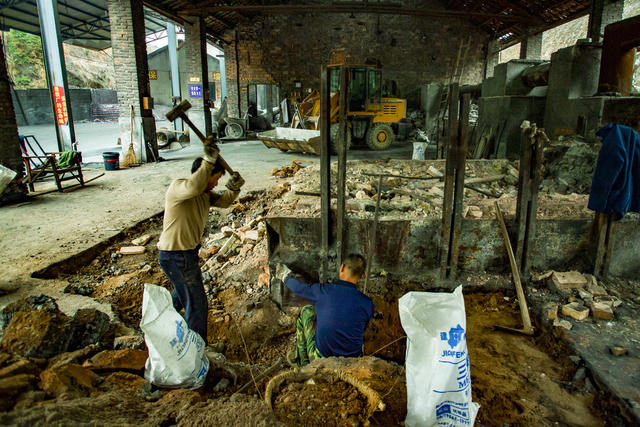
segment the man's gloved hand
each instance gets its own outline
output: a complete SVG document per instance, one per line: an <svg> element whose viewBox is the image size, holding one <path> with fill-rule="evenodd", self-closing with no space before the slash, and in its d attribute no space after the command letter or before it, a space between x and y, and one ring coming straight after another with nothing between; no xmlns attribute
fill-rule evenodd
<svg viewBox="0 0 640 427"><path fill-rule="evenodd" d="M238 172L234 172L231 176L226 184L226 186L229 190L234 191L239 191L243 185L244 185L245 181Z"/></svg>
<svg viewBox="0 0 640 427"><path fill-rule="evenodd" d="M215 137L211 135L206 138L203 144L204 144L204 154L203 159L208 162L214 164L216 163L219 154L219 150L215 141Z"/></svg>
<svg viewBox="0 0 640 427"><path fill-rule="evenodd" d="M278 264L277 269L277 278L284 284L287 277L292 276L292 270L288 268L289 267L284 264Z"/></svg>

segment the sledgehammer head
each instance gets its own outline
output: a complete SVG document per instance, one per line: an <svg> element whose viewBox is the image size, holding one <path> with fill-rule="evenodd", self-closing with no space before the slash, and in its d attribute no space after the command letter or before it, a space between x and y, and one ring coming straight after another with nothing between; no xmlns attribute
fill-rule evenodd
<svg viewBox="0 0 640 427"><path fill-rule="evenodd" d="M192 106L188 100L184 100L172 109L165 115L167 119L171 122L172 122L178 118L180 118L181 115L185 114L187 110L191 108L191 106Z"/></svg>

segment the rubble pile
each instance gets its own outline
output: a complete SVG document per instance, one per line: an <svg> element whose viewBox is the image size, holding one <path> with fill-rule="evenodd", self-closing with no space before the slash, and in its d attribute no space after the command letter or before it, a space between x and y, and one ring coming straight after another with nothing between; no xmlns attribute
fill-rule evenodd
<svg viewBox="0 0 640 427"><path fill-rule="evenodd" d="M542 193L553 193L568 194L572 193L583 194L589 194L592 179L601 145L601 143L587 142L579 136L572 136L560 137L544 148L544 155Z"/></svg>
<svg viewBox="0 0 640 427"><path fill-rule="evenodd" d="M291 177L295 175L299 170L306 167L293 160L290 167L285 166L281 168L276 168L271 171L270 175L275 176L281 178Z"/></svg>
<svg viewBox="0 0 640 427"><path fill-rule="evenodd" d="M562 272L550 271L544 274L532 276L532 280L537 283L544 284L552 295L547 295L536 288L531 289L536 294L544 295L548 301L541 305L543 310L542 317L545 321L552 322L554 327L559 327L569 330L574 326L569 319L577 321L594 320L614 320L616 309L623 303L621 299L614 295L610 295L606 288L592 274L583 274L577 271Z"/></svg>
<svg viewBox="0 0 640 427"><path fill-rule="evenodd" d="M420 219L441 217L444 194L443 174L445 167L445 160L386 160L372 161L347 161L346 208L349 215L364 217L373 215L377 198L377 174L387 174L405 177L417 177L422 179L408 179L396 177L383 177L380 195L381 218L399 218ZM519 175L518 162L511 162L505 159L493 160L468 160L466 166L463 214L465 218L478 219L494 218L494 201L498 201L507 215L515 214L517 195L517 184ZM282 179L292 187L281 199L276 201L269 212L271 215L316 217L320 215L320 183L319 164L301 169L294 177ZM580 217L593 215L586 208L586 195L565 194L540 194L538 217ZM332 187L337 185L337 167L334 163L332 167ZM331 195L334 208L336 203L335 195Z"/></svg>

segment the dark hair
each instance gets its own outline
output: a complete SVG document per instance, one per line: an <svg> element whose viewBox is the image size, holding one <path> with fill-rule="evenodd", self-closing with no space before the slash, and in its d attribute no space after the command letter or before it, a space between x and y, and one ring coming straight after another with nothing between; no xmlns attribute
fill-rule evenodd
<svg viewBox="0 0 640 427"><path fill-rule="evenodd" d="M211 172L211 176L215 175L217 173L222 172L222 176L223 175L225 174L225 170L223 166L218 162L216 161ZM194 161L191 168L191 172L192 174L196 172L200 167L203 161L203 158L199 157L194 160Z"/></svg>
<svg viewBox="0 0 640 427"><path fill-rule="evenodd" d="M358 254L349 254L343 261L343 263L353 276L360 277L365 273L366 265L366 260L362 255Z"/></svg>

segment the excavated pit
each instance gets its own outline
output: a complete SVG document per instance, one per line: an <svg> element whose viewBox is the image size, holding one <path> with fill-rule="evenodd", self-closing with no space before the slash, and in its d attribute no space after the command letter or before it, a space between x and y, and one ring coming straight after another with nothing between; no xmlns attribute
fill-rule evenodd
<svg viewBox="0 0 640 427"><path fill-rule="evenodd" d="M223 225L237 229L255 219L274 212L273 207L295 191L286 181L280 186L269 191L251 193L228 211L212 211L207 229L204 249L209 251L203 260L206 290L209 298L208 342L219 346L237 375L237 382L222 391L212 390L219 379L228 376L222 368L212 368L206 387L198 393L186 392L187 401L201 409L219 409L240 424L260 420L266 425L274 425L277 419L287 425L301 424L305 419L312 425L359 422L361 398L343 384L326 394L327 384L287 384L275 399L275 419L260 401L270 378L260 380L247 391L251 395L232 402L228 397L243 384L285 357L295 340L294 328L298 307L279 308L270 298L269 253L266 235L256 242L241 244L214 264L210 262L213 249L224 242L218 238ZM494 325L520 327L521 320L509 277L505 275L467 272L458 281L464 285L473 397L482 406L477 418L479 425L602 425L605 420L621 420L609 393L585 384L585 378L576 379L576 371L582 367L567 357L574 352L545 324L536 338L496 331ZM156 216L81 254L36 273L34 277L63 279L69 282L68 291L111 303L119 319L138 333L144 282L171 287L157 263L156 242L161 230L161 218ZM375 413L369 421L382 425L399 424L406 414L406 392L403 368L406 344L398 313L398 298L410 290L446 291L452 286L431 278L427 281L402 281L378 267L374 272L369 293L374 301L374 315L365 334L365 355L374 355L385 367L374 388L384 397L388 410ZM95 412L98 419L113 419L120 423L140 422L140 412L149 412L154 423L175 423L178 417L186 422L213 422L185 405L162 409L159 404L177 393L165 391L160 403L141 402L134 388L130 394L116 394L106 389L95 392L96 401L129 408L116 416L107 407L97 406L85 399L65 401L45 400L30 409L14 410L0 415L1 422L22 424L46 410L58 422L72 421L79 411ZM144 254L119 256L118 250L143 234L149 234L151 239ZM312 409L310 418L290 415L299 405L297 399L300 394ZM245 410L247 417L235 415L236 410ZM374 364L368 372L378 372ZM499 270L504 271L504 257ZM324 400L316 401L319 392Z"/></svg>

